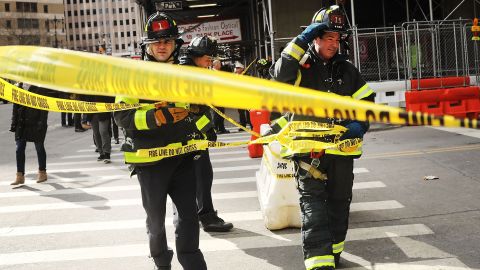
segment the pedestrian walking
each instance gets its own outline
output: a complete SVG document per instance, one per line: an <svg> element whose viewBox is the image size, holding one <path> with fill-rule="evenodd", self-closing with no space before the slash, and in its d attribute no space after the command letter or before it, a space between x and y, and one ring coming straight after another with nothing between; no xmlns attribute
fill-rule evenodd
<svg viewBox="0 0 480 270"><path fill-rule="evenodd" d="M10 184L13 185L17 185L24 184L25 180L25 151L27 142L33 142L36 150L38 162L38 168L37 183L41 183L47 181L46 162L46 152L44 144L47 130L48 111L35 109L17 104L13 104L11 127L10 131L15 133L16 151L16 161L17 171L15 181ZM20 84L22 88L36 94L45 95L46 89L31 85L24 84Z"/></svg>

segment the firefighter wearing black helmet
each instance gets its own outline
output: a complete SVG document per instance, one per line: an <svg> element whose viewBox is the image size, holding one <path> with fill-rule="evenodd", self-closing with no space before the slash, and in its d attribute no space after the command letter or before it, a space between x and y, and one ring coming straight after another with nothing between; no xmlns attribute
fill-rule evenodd
<svg viewBox="0 0 480 270"><path fill-rule="evenodd" d="M199 248L199 224L196 201L194 152L166 158L160 156L140 157L136 155L137 150L148 149L170 145L185 145L196 139L203 139L203 134L198 126L206 120L193 115L190 111L189 104L143 101L133 98L118 97L116 102L135 103L150 103L152 104L138 109L117 112L113 114L118 125L126 130L126 143L122 146L125 156L125 161L132 169L132 173L137 174L141 189L143 206L147 215L147 231L149 238L150 255L155 263L155 269L171 269L171 263L173 252L168 246L165 229L165 216L167 196L171 197L176 213L174 217L175 233L175 243L178 260L185 270L207 270L206 264L202 253ZM178 29L174 20L166 14L157 12L148 18L145 29L146 36L143 40L143 46L145 50L144 60L165 63L178 63L177 55L180 47L183 42L179 37ZM167 68L163 66L158 68Z"/></svg>
<svg viewBox="0 0 480 270"><path fill-rule="evenodd" d="M211 194L211 190L213 181L213 170L208 150L200 152L195 158L195 166L197 181L197 195L198 215L204 231L209 232L225 232L229 231L233 228L233 224L225 221L218 216L214 208ZM212 66L212 58L216 56L217 48L217 41L211 37L206 35L201 37L195 37L190 43L187 48L185 56L181 59L180 64L185 65L194 66L202 68L208 68ZM195 105L191 104L191 109L198 117L207 117L211 120L211 116L209 107L204 105ZM211 141L216 141L217 138L212 121L204 127L205 138Z"/></svg>
<svg viewBox="0 0 480 270"><path fill-rule="evenodd" d="M296 177L298 189L301 197L300 202L302 217L302 243L305 266L307 270L318 269L333 269L339 264L340 254L343 250L347 231L350 205L352 196L353 174L353 159L361 156L361 150L347 153L328 149L323 153L312 153L308 156L299 155L293 158L297 170ZM346 56L339 54L340 43L346 34L345 16L338 6L330 6L315 13L311 23L304 31L289 43L282 53L274 68L274 79L278 81L344 96L359 100L374 101L374 95L372 90L364 80L357 69L348 61ZM324 119L294 115L293 120L309 120L334 123L345 126L348 130L340 139L362 138L369 127L368 122L340 119ZM311 171L316 171L315 175L322 175L327 177L316 178Z"/></svg>

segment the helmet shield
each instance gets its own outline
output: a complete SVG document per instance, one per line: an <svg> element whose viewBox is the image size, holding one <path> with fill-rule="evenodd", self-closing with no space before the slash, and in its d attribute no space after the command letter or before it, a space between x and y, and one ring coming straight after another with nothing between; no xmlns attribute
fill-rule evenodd
<svg viewBox="0 0 480 270"><path fill-rule="evenodd" d="M158 42L161 39L175 39L179 38L179 33L177 25L175 21L171 17L164 13L156 12L149 17L146 23L145 28L146 37L143 38L143 41L145 44Z"/></svg>

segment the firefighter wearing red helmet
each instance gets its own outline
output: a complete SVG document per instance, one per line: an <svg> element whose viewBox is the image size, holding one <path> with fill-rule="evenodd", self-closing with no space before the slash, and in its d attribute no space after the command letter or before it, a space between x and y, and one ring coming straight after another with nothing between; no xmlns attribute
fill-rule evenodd
<svg viewBox="0 0 480 270"><path fill-rule="evenodd" d="M141 189L142 203L147 215L146 223L149 240L150 254L155 264L155 269L170 270L173 255L173 251L168 247L165 228L165 220L167 196L171 197L176 213L174 218L175 232L175 243L178 260L185 270L206 270L207 268L203 255L199 248L199 222L197 213L194 157L199 153L195 152L187 153L170 157L165 157L154 155L147 157L138 157L137 151L143 149L149 149L167 146L192 144L192 140L203 139L203 134L199 128L206 120L197 117L190 112L188 104L163 102L141 101L135 98L117 97L117 101L131 104L140 103L151 103L150 105L137 109L115 112L114 116L116 123L126 131L126 140L122 148L125 158L125 162L129 164L133 174L137 174ZM143 40L144 60L163 63L178 63L178 51L183 42L180 38L176 22L168 15L157 12L148 18L145 29L145 36ZM165 64L157 68L168 68Z"/></svg>
<svg viewBox="0 0 480 270"><path fill-rule="evenodd" d="M350 205L352 197L353 173L354 158L358 158L361 154L361 150L350 152L343 152L336 150L328 149L323 152L306 155L294 155L293 160L297 170L296 179L299 193L302 218L302 243L305 267L307 270L320 269L334 269L340 263L340 254L343 250L347 231ZM338 6L334 5L316 12L310 25L304 28L303 32L290 42L281 54L281 58L275 63L273 78L278 81L361 100L374 101L374 93L362 77L358 70L348 61L346 56L339 53L340 43L347 31L345 24L347 18ZM300 121L312 121L332 123L344 126L349 130L342 135L341 139L362 138L370 126L367 122L344 119L310 117L294 114L291 120Z"/></svg>

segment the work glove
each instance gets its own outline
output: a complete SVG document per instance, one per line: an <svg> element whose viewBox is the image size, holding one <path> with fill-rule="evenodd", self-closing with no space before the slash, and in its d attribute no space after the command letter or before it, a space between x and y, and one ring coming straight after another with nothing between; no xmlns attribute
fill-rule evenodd
<svg viewBox="0 0 480 270"><path fill-rule="evenodd" d="M320 36L321 32L329 27L327 22L322 22L324 23L313 23L308 26L301 34L297 36L297 39L306 44L307 44L313 41L316 37Z"/></svg>
<svg viewBox="0 0 480 270"><path fill-rule="evenodd" d="M345 126L348 130L340 137L340 140L358 138L362 139L366 131L364 125L360 124L362 123L358 121L353 121L351 122Z"/></svg>
<svg viewBox="0 0 480 270"><path fill-rule="evenodd" d="M183 108L178 108L174 107L172 108L164 107L160 107L162 108L157 108L155 112L155 117L157 126L176 123L182 120L188 116L189 111Z"/></svg>

